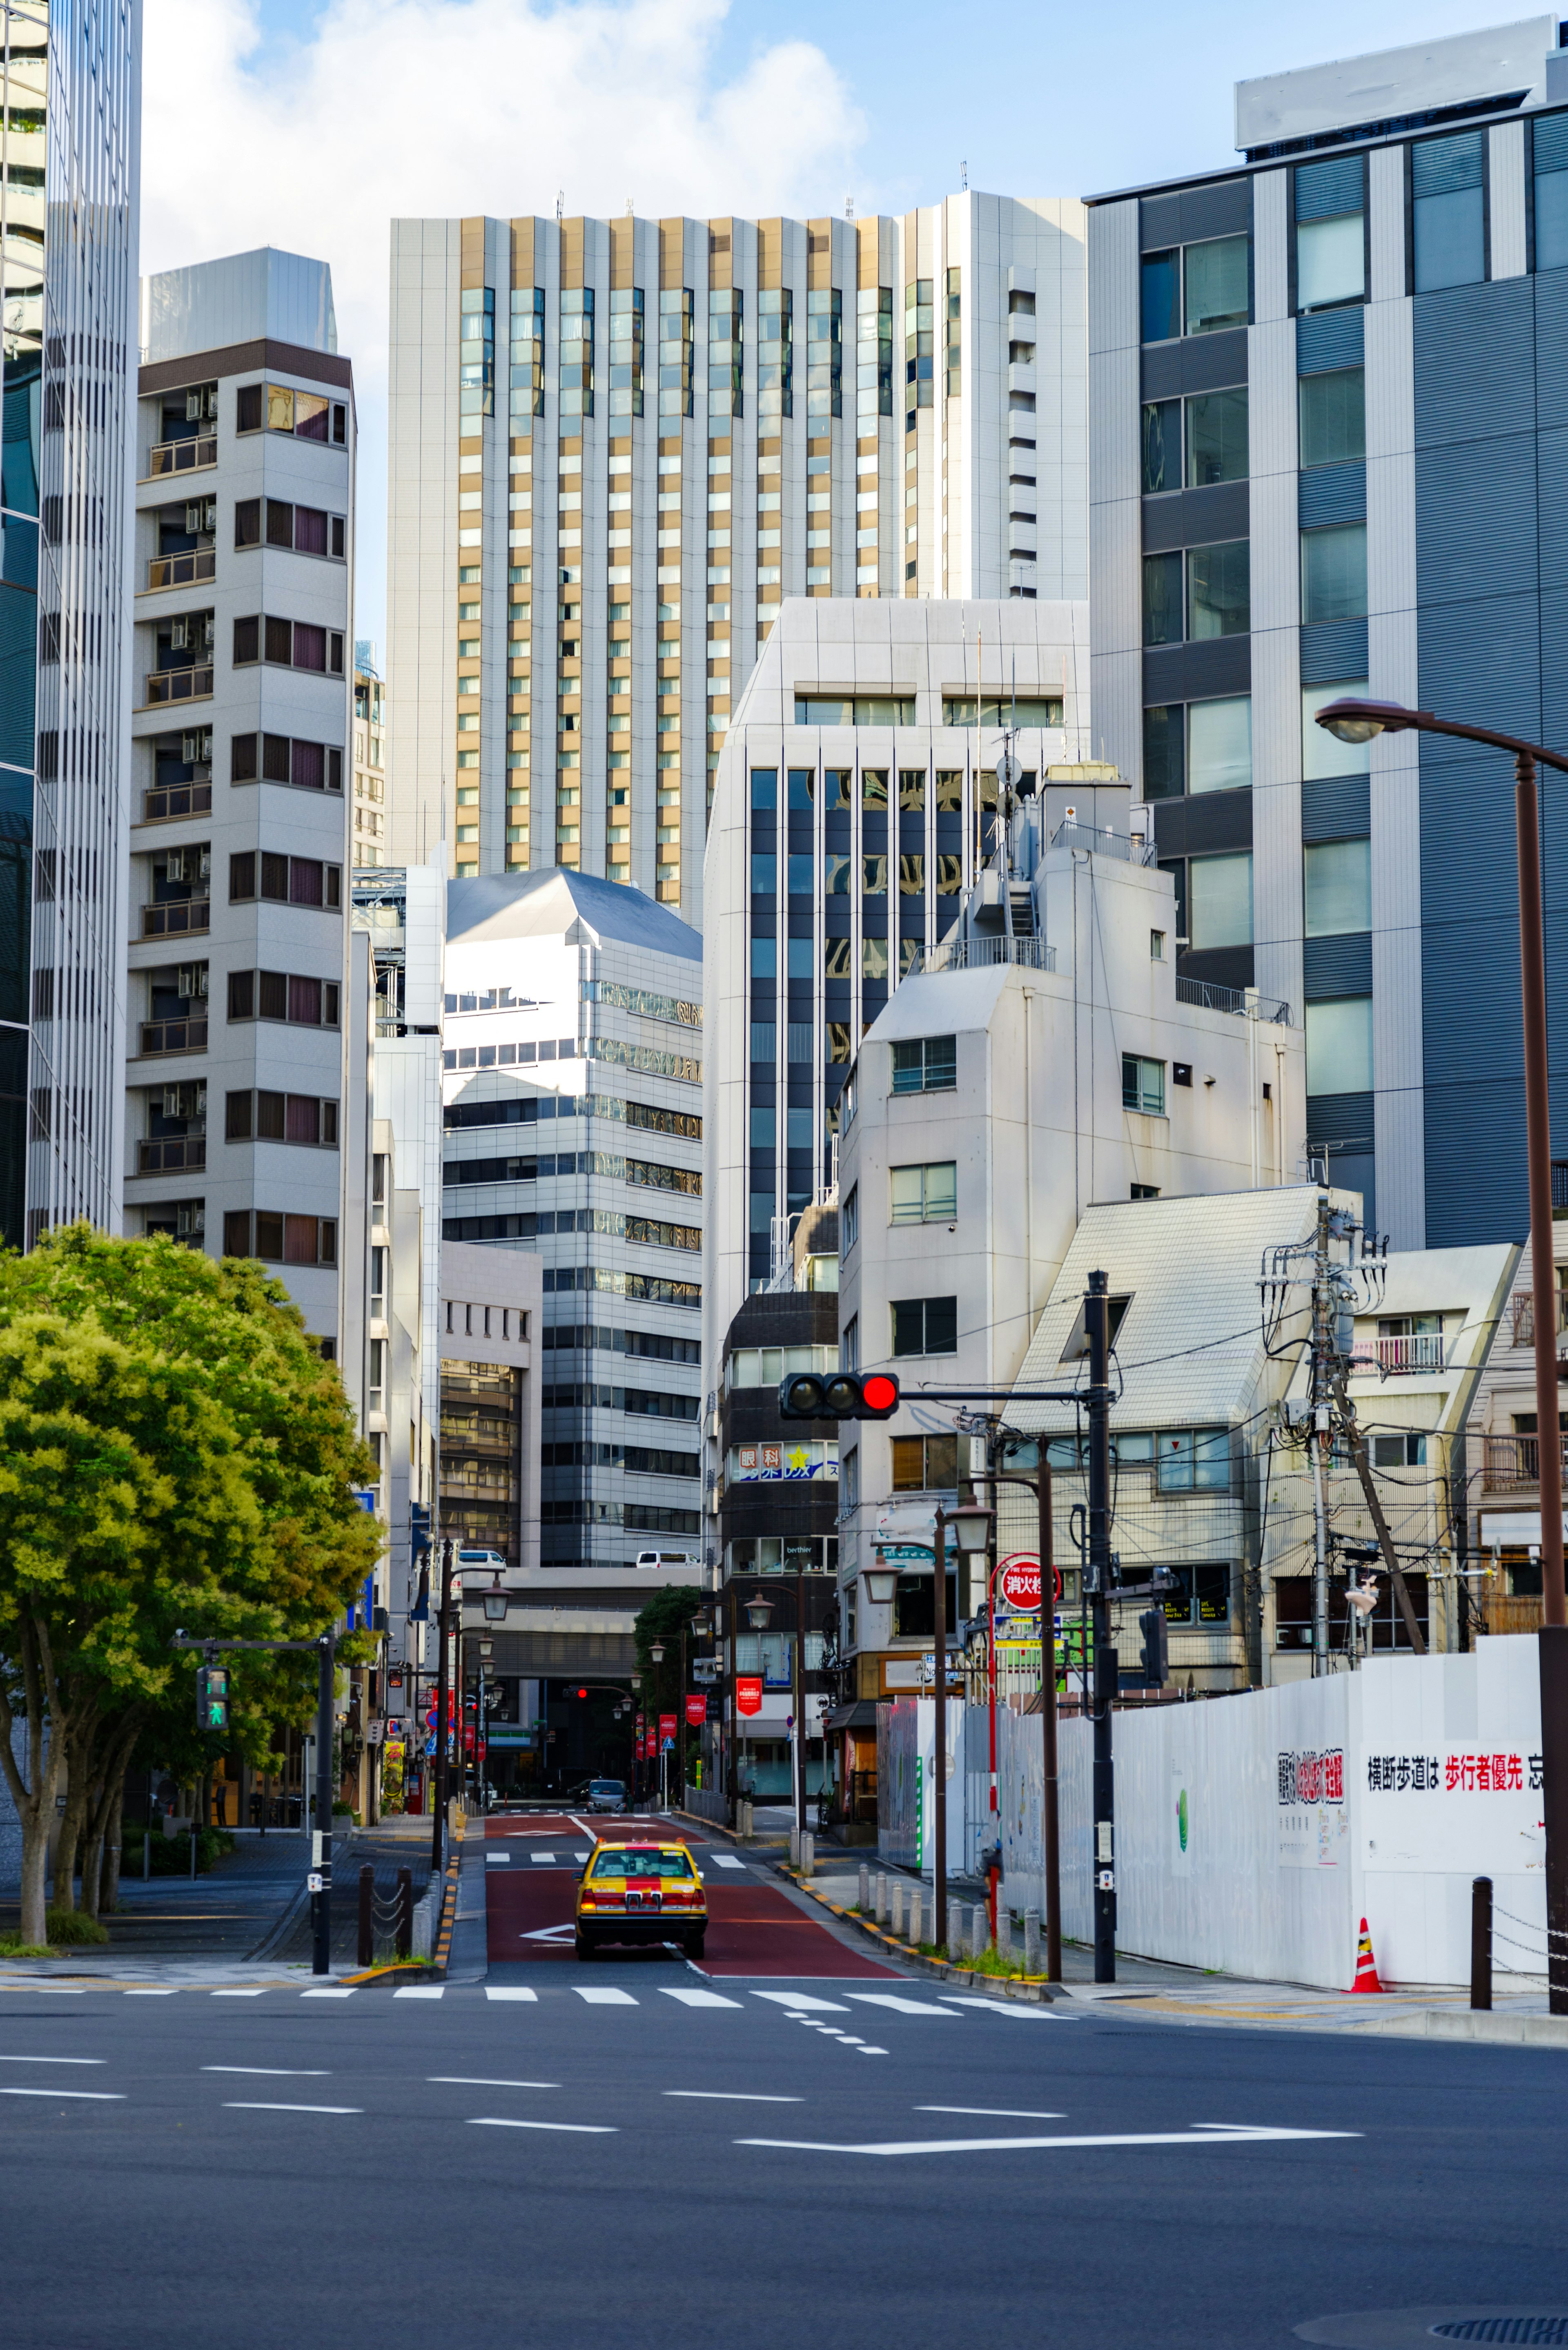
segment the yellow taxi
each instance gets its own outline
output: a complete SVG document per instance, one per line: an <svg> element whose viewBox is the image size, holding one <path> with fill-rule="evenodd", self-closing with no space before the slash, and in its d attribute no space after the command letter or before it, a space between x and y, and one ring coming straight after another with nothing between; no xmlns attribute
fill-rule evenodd
<svg viewBox="0 0 1568 2350"><path fill-rule="evenodd" d="M678 1943L688 1958L701 1958L708 1916L703 1884L688 1846L680 1840L598 1841L577 1883L575 1915L576 1954L583 1959L607 1943L649 1944Z"/></svg>

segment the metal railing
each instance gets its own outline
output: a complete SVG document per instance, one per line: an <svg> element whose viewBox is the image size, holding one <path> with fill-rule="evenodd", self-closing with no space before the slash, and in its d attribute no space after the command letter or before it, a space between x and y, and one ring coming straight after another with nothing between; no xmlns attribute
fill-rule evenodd
<svg viewBox="0 0 1568 2350"><path fill-rule="evenodd" d="M1444 1369L1446 1363L1446 1342L1441 1334L1419 1334L1401 1336L1383 1336L1356 1343L1351 1358L1353 1367L1379 1369L1392 1376Z"/></svg>
<svg viewBox="0 0 1568 2350"><path fill-rule="evenodd" d="M206 1163L206 1141L203 1138L172 1138L140 1141L138 1172L143 1174L202 1170Z"/></svg>
<svg viewBox="0 0 1568 2350"><path fill-rule="evenodd" d="M217 438L215 434L196 436L153 445L149 453L147 478L154 478L214 465L217 462Z"/></svg>
<svg viewBox="0 0 1568 2350"><path fill-rule="evenodd" d="M182 935L207 931L210 925L210 899L192 899L143 908L142 937Z"/></svg>
<svg viewBox="0 0 1568 2350"><path fill-rule="evenodd" d="M212 580L215 577L215 548L198 548L149 560L147 587L150 591Z"/></svg>
<svg viewBox="0 0 1568 2350"><path fill-rule="evenodd" d="M210 811L213 806L212 786L210 783L149 788L144 795L144 821L159 821Z"/></svg>
<svg viewBox="0 0 1568 2350"><path fill-rule="evenodd" d="M1157 862L1157 849L1154 842L1082 824L1068 818L1058 827L1051 840L1051 847L1064 847L1104 856L1142 867L1151 867Z"/></svg>
<svg viewBox="0 0 1568 2350"><path fill-rule="evenodd" d="M140 1052L143 1056L173 1053L205 1051L208 1041L208 1022L206 1016L141 1023L140 1030Z"/></svg>
<svg viewBox="0 0 1568 2350"><path fill-rule="evenodd" d="M1056 969L1056 951L1043 940L999 935L949 939L915 951L907 978L1011 964L1047 972Z"/></svg>
<svg viewBox="0 0 1568 2350"><path fill-rule="evenodd" d="M1533 1297L1530 1291L1521 1291L1513 1294L1509 1301L1512 1326L1512 1343L1516 1347L1534 1346ZM1568 1326L1568 1293L1560 1288L1557 1295L1556 1332L1561 1335Z"/></svg>
<svg viewBox="0 0 1568 2350"><path fill-rule="evenodd" d="M1539 1437L1532 1433L1483 1438L1482 1486L1485 1491L1496 1492L1532 1489L1539 1484ZM1568 1435L1562 1440L1565 1469L1568 1468Z"/></svg>
<svg viewBox="0 0 1568 2350"><path fill-rule="evenodd" d="M1175 983L1177 1001L1202 1008L1245 1016L1253 1004L1258 1019L1275 1024L1291 1025L1289 1003L1258 996L1254 991L1241 990L1178 975Z"/></svg>
<svg viewBox="0 0 1568 2350"><path fill-rule="evenodd" d="M213 689L213 666L209 663L182 669L147 673L147 707L212 697Z"/></svg>

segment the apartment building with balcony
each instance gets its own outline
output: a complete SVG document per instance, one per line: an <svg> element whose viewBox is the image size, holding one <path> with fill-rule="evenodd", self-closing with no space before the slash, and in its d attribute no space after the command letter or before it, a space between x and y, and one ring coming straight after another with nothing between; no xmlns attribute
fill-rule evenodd
<svg viewBox="0 0 1568 2350"><path fill-rule="evenodd" d="M355 648L353 755L353 860L356 867L371 868L387 865L387 737L386 683L380 674L375 645L369 639L358 639Z"/></svg>
<svg viewBox="0 0 1568 2350"><path fill-rule="evenodd" d="M22 1247L50 1225L83 1216L104 1231L119 1230L122 1183L121 1097L124 1058L125 863L130 785L129 389L135 355L139 220L141 10L138 0L87 0L68 12L19 0L5 9L5 104L0 114L1 228L0 394L5 443L0 597L5 658L0 680L0 1241Z"/></svg>
<svg viewBox="0 0 1568 2350"><path fill-rule="evenodd" d="M391 854L423 860L444 840L458 879L558 866L632 884L696 924L701 919L704 833L715 765L742 689L785 598L1082 598L1086 591L1082 211L1077 203L961 193L898 219L428 219L392 224L389 619L393 750Z"/></svg>
<svg viewBox="0 0 1568 2350"><path fill-rule="evenodd" d="M1540 1453L1534 1356L1535 1321L1527 1238L1510 1292L1500 1306L1490 1354L1472 1402L1466 1432L1462 1504L1467 1522L1476 1607L1490 1631L1533 1630L1540 1624L1542 1605ZM1560 1409L1568 1369L1568 1167L1554 1163L1552 1249L1556 1278L1556 1322ZM1559 1437L1568 1461L1568 1432Z"/></svg>
<svg viewBox="0 0 1568 2350"><path fill-rule="evenodd" d="M1564 746L1564 515L1555 452L1568 415L1568 63L1555 18L1544 16L1237 85L1235 161L1089 199L1091 595L1095 736L1151 807L1159 854L1180 889L1181 970L1304 1004L1311 1149L1400 1249L1521 1238L1527 1219L1511 771L1500 754L1408 733L1345 747L1314 723L1326 701L1367 694ZM1548 843L1542 870L1549 906L1561 891L1558 848ZM1568 1017L1562 975L1551 979L1552 1022Z"/></svg>
<svg viewBox="0 0 1568 2350"><path fill-rule="evenodd" d="M134 656L127 1067L124 1107L126 1230L163 1232L211 1253L257 1257L280 1274L327 1352L339 1345L345 1012L350 901L349 805L355 425L351 367L339 353L327 265L265 249L144 280L136 442Z"/></svg>

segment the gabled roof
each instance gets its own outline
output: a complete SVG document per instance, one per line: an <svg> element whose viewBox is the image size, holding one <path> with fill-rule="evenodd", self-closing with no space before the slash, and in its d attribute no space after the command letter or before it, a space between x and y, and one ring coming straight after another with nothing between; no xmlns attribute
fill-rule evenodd
<svg viewBox="0 0 1568 2350"><path fill-rule="evenodd" d="M449 944L533 938L568 938L576 924L596 941L612 941L701 963L701 936L674 914L631 887L559 868L449 882L447 891L447 933Z"/></svg>

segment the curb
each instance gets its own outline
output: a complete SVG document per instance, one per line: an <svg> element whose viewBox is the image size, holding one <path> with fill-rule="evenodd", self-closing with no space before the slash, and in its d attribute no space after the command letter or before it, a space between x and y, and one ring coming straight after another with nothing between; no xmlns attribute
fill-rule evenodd
<svg viewBox="0 0 1568 2350"><path fill-rule="evenodd" d="M341 1981L346 1987L372 1987L406 1978L418 1981L439 1980L438 1969L431 1963L420 1960L410 1960L343 1977Z"/></svg>
<svg viewBox="0 0 1568 2350"><path fill-rule="evenodd" d="M794 1868L785 1866L778 1872L824 1908L899 1960L901 1964L936 1980L945 1979L972 1990L981 1990L1002 1998L1032 2003L1048 2003L1073 1996L1064 1987L1037 1977L1004 1978L923 1956L877 1926L831 1901Z"/></svg>
<svg viewBox="0 0 1568 2350"><path fill-rule="evenodd" d="M709 1834L725 1837L733 1845L743 1848L778 1840L755 1836L744 1837L732 1828L691 1813L679 1806L670 1806L670 1816L688 1822Z"/></svg>
<svg viewBox="0 0 1568 2350"><path fill-rule="evenodd" d="M1427 2009L1415 2011L1407 2018L1382 2019L1372 2028L1396 2036L1411 2036L1452 2043L1480 2044L1568 2048L1568 2016L1500 2013L1490 2011Z"/></svg>
<svg viewBox="0 0 1568 2350"><path fill-rule="evenodd" d="M430 1965L432 1971L438 1978L444 1978L447 1970L455 1920L462 1842L466 1821L460 1820L452 1840L453 1848L446 1867L441 1912L434 1949Z"/></svg>

